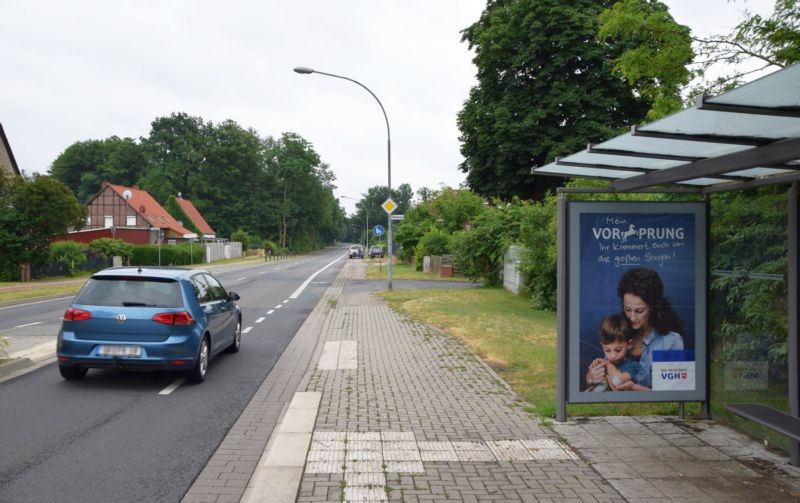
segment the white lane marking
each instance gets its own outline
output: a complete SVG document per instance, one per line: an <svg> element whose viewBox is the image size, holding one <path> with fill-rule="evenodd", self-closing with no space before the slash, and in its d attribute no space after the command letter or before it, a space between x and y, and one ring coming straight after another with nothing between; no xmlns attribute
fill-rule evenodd
<svg viewBox="0 0 800 503"><path fill-rule="evenodd" d="M337 262L343 259L347 255L343 255L328 264L308 277L305 281L290 297L290 299L296 299L317 275L319 274Z"/></svg>
<svg viewBox="0 0 800 503"><path fill-rule="evenodd" d="M245 328L242 332L244 334L246 334L250 332L253 328L254 327L249 327Z"/></svg>
<svg viewBox="0 0 800 503"><path fill-rule="evenodd" d="M241 277L243 278L239 278L235 281L241 281L247 279L247 277Z"/></svg>
<svg viewBox="0 0 800 503"><path fill-rule="evenodd" d="M285 304L289 302L289 299L287 299L283 301L283 304Z"/></svg>
<svg viewBox="0 0 800 503"><path fill-rule="evenodd" d="M34 322L32 323L20 325L13 327L14 328L20 328L34 326L42 324L42 322Z"/></svg>
<svg viewBox="0 0 800 503"><path fill-rule="evenodd" d="M186 381L182 378L175 380L172 384L171 384L158 393L160 394L158 395L168 395L170 394L183 384Z"/></svg>
<svg viewBox="0 0 800 503"><path fill-rule="evenodd" d="M18 308L24 306L39 304L48 302L52 302L70 299L74 298L74 295L68 296L31 302L24 303L20 304L15 304L3 307L0 307L0 310L4 310Z"/></svg>
<svg viewBox="0 0 800 503"><path fill-rule="evenodd" d="M268 315L269 315L275 312L275 311L276 310L272 309L268 311L267 314Z"/></svg>
<svg viewBox="0 0 800 503"><path fill-rule="evenodd" d="M275 306L275 309L279 309L283 306L282 305L279 305Z"/></svg>
<svg viewBox="0 0 800 503"><path fill-rule="evenodd" d="M261 317L259 318L255 321L256 323L260 323L264 321L265 319L265 317Z"/></svg>
<svg viewBox="0 0 800 503"><path fill-rule="evenodd" d="M259 275L264 274L268 271L263 271L256 274L258 274Z"/></svg>

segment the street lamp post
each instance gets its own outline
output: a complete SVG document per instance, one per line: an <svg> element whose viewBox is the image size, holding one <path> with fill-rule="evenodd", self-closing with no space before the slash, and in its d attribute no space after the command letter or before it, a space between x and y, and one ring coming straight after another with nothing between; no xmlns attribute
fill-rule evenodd
<svg viewBox="0 0 800 503"><path fill-rule="evenodd" d="M355 218L359 220L359 224L358 228L361 235L359 239L359 245L366 242L366 237L368 233L368 230L364 221L361 217L357 215L354 215L350 218ZM362 229L362 225L363 227L363 232Z"/></svg>
<svg viewBox="0 0 800 503"><path fill-rule="evenodd" d="M388 117L382 104L376 95L367 87L363 84L353 79L343 76L319 71L306 67L295 67L294 72L301 74L310 74L315 73L352 82L363 88L377 101L384 116L387 130L387 150L388 198L391 198L391 147L390 130ZM387 236L387 245L388 265L387 269L388 275L388 290L392 291L392 223L391 216L389 214Z"/></svg>
<svg viewBox="0 0 800 503"><path fill-rule="evenodd" d="M369 216L368 207L365 199L364 208L366 219L365 227L366 231L366 248L368 252L369 246ZM362 200L349 196L343 195L339 197L351 199L359 202Z"/></svg>

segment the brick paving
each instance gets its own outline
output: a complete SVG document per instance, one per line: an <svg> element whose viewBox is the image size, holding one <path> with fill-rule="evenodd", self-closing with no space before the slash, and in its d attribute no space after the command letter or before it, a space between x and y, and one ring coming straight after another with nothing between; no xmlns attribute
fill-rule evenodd
<svg viewBox="0 0 800 503"><path fill-rule="evenodd" d="M323 393L314 433L341 439L328 451L321 440L317 449L312 445L309 459L321 459L328 453L330 461L308 462L298 493L297 502L336 501L619 501L620 495L589 465L558 440L558 435L523 410L523 405L491 369L457 341L436 329L411 321L394 312L373 293L339 294L322 327L320 344L356 342L357 350L357 369L313 368L309 373L305 390ZM394 447L386 435L405 438ZM349 272L357 273L355 263Z"/></svg>
<svg viewBox="0 0 800 503"><path fill-rule="evenodd" d="M363 278L364 264L349 262L322 298L183 501L239 501L276 425L295 391L321 392L318 416L295 502L385 501L420 502L463 502L650 501L654 502L715 501L800 501L800 470L787 465L785 457L771 453L747 437L710 421L688 422L662 417L615 417L578 419L548 427L524 410L524 404L494 372L467 349L443 332L407 319L387 307L375 294L346 292L347 280ZM284 501L274 495L250 495L252 501Z"/></svg>

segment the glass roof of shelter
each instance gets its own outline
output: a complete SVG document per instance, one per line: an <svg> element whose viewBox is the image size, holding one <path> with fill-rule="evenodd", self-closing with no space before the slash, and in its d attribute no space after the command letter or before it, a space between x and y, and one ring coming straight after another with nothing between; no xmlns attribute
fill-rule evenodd
<svg viewBox="0 0 800 503"><path fill-rule="evenodd" d="M699 191L713 192L800 180L800 63L783 69L715 97L700 97L695 107L687 109L641 127L635 126L631 131L540 167L532 168L531 174L611 179L611 190L630 191L660 186L680 185L697 187Z"/></svg>

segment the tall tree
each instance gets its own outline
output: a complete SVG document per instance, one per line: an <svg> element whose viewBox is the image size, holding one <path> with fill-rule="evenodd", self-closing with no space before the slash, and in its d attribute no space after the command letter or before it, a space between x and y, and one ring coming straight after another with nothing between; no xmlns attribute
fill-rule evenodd
<svg viewBox="0 0 800 503"><path fill-rule="evenodd" d="M362 221L362 227L368 220L370 229L377 225L382 225L385 229L388 225L389 216L382 207L388 196L387 186L378 185L369 187L366 194L362 194L362 199L356 205L357 210L356 214ZM411 207L411 203L414 193L412 188L409 184L405 183L392 189L391 196L397 207L392 214L403 214Z"/></svg>
<svg viewBox="0 0 800 503"><path fill-rule="evenodd" d="M693 90L693 94L704 92L708 94L717 94L744 82L748 75L770 68L782 68L800 61L800 0L775 0L775 8L773 14L766 18L758 14L746 13L744 18L730 33L695 38L699 60L695 62L699 75L707 75L712 68L723 68L723 74L704 82Z"/></svg>
<svg viewBox="0 0 800 503"><path fill-rule="evenodd" d="M648 97L635 95L628 84L612 74L613 60L620 55L619 48L597 41L598 14L614 2L607 0L575 0L569 3L558 0L489 0L481 18L463 32L463 38L475 52L478 85L473 88L458 117L464 161L459 168L467 174L467 185L482 196L509 199L514 196L526 198L540 197L554 182L530 174L531 168L585 147L586 143L600 141L609 137L614 131L642 120L650 106Z"/></svg>
<svg viewBox="0 0 800 503"><path fill-rule="evenodd" d="M678 24L669 13L669 7L657 0L622 0L601 13L598 37L602 42L611 45L621 45L625 49L614 61L614 72L622 77L637 93L648 98L653 103L647 119L653 120L681 110L683 103L681 92L694 75L687 67L693 60L692 40L689 28Z"/></svg>
<svg viewBox="0 0 800 503"><path fill-rule="evenodd" d="M79 227L85 217L85 210L67 186L51 176L36 175L28 181L18 177L12 180L0 173L0 224L0 276L9 279L18 279L19 265L25 263L42 263L47 260L50 240L54 236L65 233L70 227Z"/></svg>
<svg viewBox="0 0 800 503"><path fill-rule="evenodd" d="M330 188L332 198L332 184L333 176L328 166L321 163L319 156L309 142L296 133L284 133L280 139L268 142L267 157L270 161L269 165L276 182L276 193L280 208L278 244L282 247L287 247L294 243L305 242L311 239L310 232L312 222L319 217L318 211L326 188Z"/></svg>
<svg viewBox="0 0 800 503"><path fill-rule="evenodd" d="M215 125L209 123L205 131L200 154L203 159L190 178L191 183L183 194L195 201L198 208L216 231L224 236L229 236L237 229L241 228L252 234L264 235L260 227L258 214L263 202L263 194L266 177L262 142L255 130L243 128L234 121L227 120Z"/></svg>
<svg viewBox="0 0 800 503"><path fill-rule="evenodd" d="M105 180L115 184L130 185L136 183L146 168L145 150L132 138L120 138L113 136L103 140L90 140L78 142L71 145L55 159L50 168L51 175L69 187L80 201L86 201L101 188L101 183Z"/></svg>
<svg viewBox="0 0 800 503"><path fill-rule="evenodd" d="M212 124L206 122L200 117L191 116L185 113L174 113L167 117L161 117L152 121L150 135L141 142L146 152L149 165L145 176L141 181L141 186L159 201L165 202L169 196L179 192L189 194L194 182L193 178L203 167Z"/></svg>

